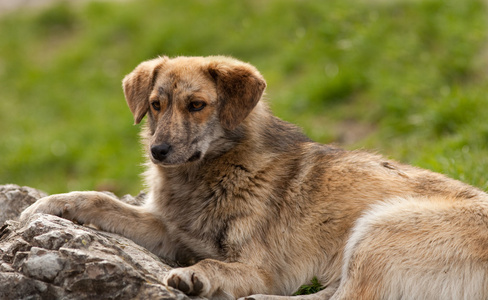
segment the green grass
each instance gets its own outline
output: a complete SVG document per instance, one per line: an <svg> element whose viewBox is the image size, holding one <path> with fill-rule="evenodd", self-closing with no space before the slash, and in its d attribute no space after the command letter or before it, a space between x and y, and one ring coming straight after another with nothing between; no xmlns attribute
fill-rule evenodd
<svg viewBox="0 0 488 300"><path fill-rule="evenodd" d="M41 11L23 11L0 16L0 100L0 182L32 186L53 193L75 190L108 189L118 194L136 193L141 189L142 153L138 140L138 127L132 125L132 117L123 98L121 79L141 61L160 55L231 55L256 65L268 81L267 96L274 112L282 118L302 126L309 136L323 143L347 141L347 148L363 147L376 150L392 158L437 171L487 190L488 150L488 106L487 57L488 15L482 0L367 1L351 0L308 1L274 0L229 1L225 0L193 1L138 1L88 3L71 6L66 3L55 4Z"/></svg>
<svg viewBox="0 0 488 300"><path fill-rule="evenodd" d="M324 289L325 287L321 285L321 284L316 277L313 277L310 284L304 285L303 285L298 289L299 290L292 295L304 295L313 294L318 292Z"/></svg>

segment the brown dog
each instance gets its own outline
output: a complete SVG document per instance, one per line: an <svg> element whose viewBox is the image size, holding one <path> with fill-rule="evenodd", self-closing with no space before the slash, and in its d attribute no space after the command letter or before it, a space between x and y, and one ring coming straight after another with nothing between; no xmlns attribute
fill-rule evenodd
<svg viewBox="0 0 488 300"><path fill-rule="evenodd" d="M159 255L192 265L172 270L166 277L167 284L188 294L214 298L236 298L256 294L289 295L315 276L327 288L307 299L488 299L488 195L475 188L439 174L394 162L368 152L348 151L312 142L295 127L273 116L261 100L266 84L259 72L251 65L226 57L161 57L141 64L122 81L126 98L137 124L148 114L148 120L142 134L148 157L146 180L149 190L147 202L142 207L130 206L99 192L75 192L43 198L22 213L22 221L36 212L52 213L83 223L91 223L104 230L118 233L130 238ZM255 295L256 299L273 299L273 296Z"/></svg>

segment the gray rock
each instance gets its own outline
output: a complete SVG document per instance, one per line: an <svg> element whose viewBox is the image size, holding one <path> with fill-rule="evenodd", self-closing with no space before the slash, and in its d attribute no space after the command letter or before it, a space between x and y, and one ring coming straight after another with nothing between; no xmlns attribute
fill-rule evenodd
<svg viewBox="0 0 488 300"><path fill-rule="evenodd" d="M24 274L29 277L41 280L41 281L52 282L61 270L63 270L65 261L65 257L62 257L58 251L49 251L42 248L32 247L27 258L23 261L21 268Z"/></svg>
<svg viewBox="0 0 488 300"><path fill-rule="evenodd" d="M8 211L10 217L14 211L18 213L0 227L0 299L191 299L181 292L165 286L162 282L165 273L170 270L173 263L162 260L144 248L121 236L92 229L52 215L34 214L24 225L14 220L26 206L45 194L30 188L9 185L0 187L0 207L3 212ZM140 204L141 197L124 196L126 201ZM5 212L0 216L8 216Z"/></svg>
<svg viewBox="0 0 488 300"><path fill-rule="evenodd" d="M10 219L16 220L22 211L33 203L39 198L47 196L47 194L41 191L28 187L21 187L17 185L11 184L6 185L0 185L0 224Z"/></svg>

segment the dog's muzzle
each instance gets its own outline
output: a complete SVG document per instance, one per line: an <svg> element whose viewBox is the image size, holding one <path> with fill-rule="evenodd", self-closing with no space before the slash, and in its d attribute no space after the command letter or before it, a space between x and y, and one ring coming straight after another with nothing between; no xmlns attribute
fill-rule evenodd
<svg viewBox="0 0 488 300"><path fill-rule="evenodd" d="M160 143L162 144L152 146L151 149L151 154L154 159L158 161L164 161L171 150L172 146L166 143Z"/></svg>

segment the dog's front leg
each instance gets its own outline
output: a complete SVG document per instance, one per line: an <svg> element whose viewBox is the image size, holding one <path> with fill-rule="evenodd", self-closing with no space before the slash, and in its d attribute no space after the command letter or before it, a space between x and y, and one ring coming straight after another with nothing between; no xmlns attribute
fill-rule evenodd
<svg viewBox="0 0 488 300"><path fill-rule="evenodd" d="M29 217L35 213L43 213L56 215L82 224L91 224L97 227L101 230L120 234L153 251L157 251L158 245L161 245L162 239L166 236L165 227L162 221L149 212L144 210L144 208L127 204L106 194L99 192L72 192L65 194L58 194L45 197L40 199L23 211L20 217L20 222L25 222Z"/></svg>
<svg viewBox="0 0 488 300"><path fill-rule="evenodd" d="M190 267L174 269L165 276L166 284L180 290L185 293L192 296L202 296L211 299L233 299L257 293L271 293L275 292L272 288L273 285L271 275L265 270L242 263L235 262L229 263L209 259L205 259Z"/></svg>

